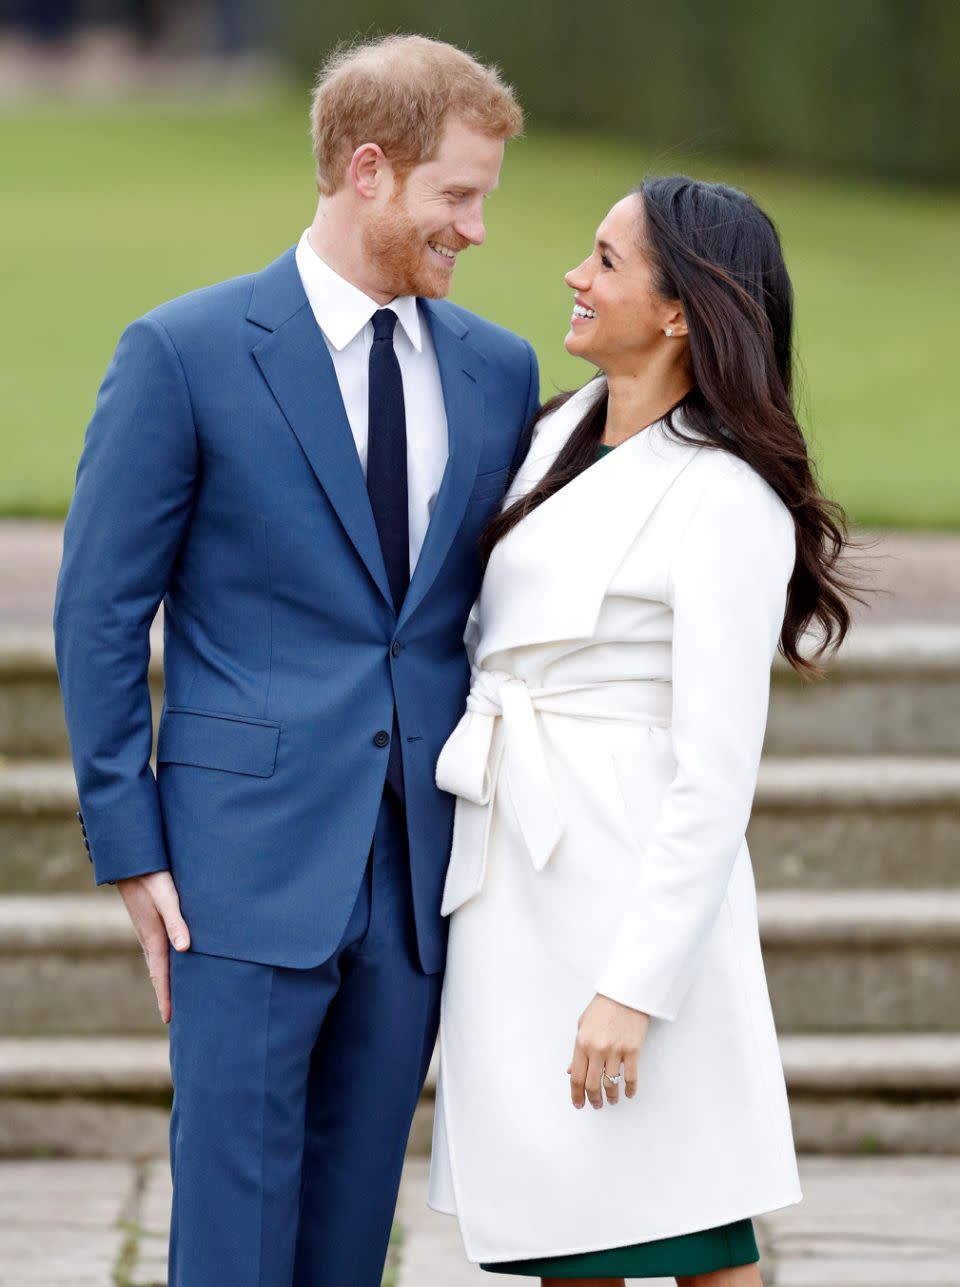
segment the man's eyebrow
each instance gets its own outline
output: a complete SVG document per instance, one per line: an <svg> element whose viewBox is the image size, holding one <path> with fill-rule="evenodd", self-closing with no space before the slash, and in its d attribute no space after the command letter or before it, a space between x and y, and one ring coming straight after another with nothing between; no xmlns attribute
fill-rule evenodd
<svg viewBox="0 0 960 1287"><path fill-rule="evenodd" d="M609 252L620 261L623 257L609 242L603 240L598 240L597 243L598 247L605 253Z"/></svg>
<svg viewBox="0 0 960 1287"><path fill-rule="evenodd" d="M489 189L482 189L477 183L464 180L452 179L445 182L443 186L447 189L454 189L472 192L477 191L483 191L492 192L498 189L499 185L499 179Z"/></svg>

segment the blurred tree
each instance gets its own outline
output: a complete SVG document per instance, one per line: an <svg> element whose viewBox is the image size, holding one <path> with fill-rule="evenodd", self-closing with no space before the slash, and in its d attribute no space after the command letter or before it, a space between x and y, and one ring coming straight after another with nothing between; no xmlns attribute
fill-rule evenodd
<svg viewBox="0 0 960 1287"><path fill-rule="evenodd" d="M275 35L282 51L303 77L313 74L324 53L339 41L384 31L413 31L450 40L497 64L518 88L533 125L580 125L611 130L663 149L699 150L904 177L944 180L960 179L960 2L952 0L811 0L805 3L695 0L671 6L650 0L526 0L520 5L494 0L482 5L470 0L350 0L276 0Z"/></svg>

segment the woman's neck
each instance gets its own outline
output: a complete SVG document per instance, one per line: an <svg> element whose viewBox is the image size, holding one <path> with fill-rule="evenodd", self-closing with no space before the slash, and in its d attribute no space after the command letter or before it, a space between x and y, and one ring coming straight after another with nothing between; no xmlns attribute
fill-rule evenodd
<svg viewBox="0 0 960 1287"><path fill-rule="evenodd" d="M608 403L603 440L606 444L617 445L659 420L688 393L692 383L685 372L678 370L670 373L669 377L651 380L649 375L607 375Z"/></svg>

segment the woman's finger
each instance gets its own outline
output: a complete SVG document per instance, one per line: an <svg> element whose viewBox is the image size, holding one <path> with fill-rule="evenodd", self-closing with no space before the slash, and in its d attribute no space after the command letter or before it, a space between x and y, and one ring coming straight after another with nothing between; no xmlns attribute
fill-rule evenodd
<svg viewBox="0 0 960 1287"><path fill-rule="evenodd" d="M585 1053L578 1045L575 1049L574 1055L570 1067L570 1075L571 1097L574 1107L583 1109L585 1101L585 1084L588 1065L588 1061Z"/></svg>
<svg viewBox="0 0 960 1287"><path fill-rule="evenodd" d="M601 1077L604 1061L604 1055L597 1053L592 1053L588 1062L585 1085L586 1097L595 1109L603 1108L603 1094L601 1088Z"/></svg>
<svg viewBox="0 0 960 1287"><path fill-rule="evenodd" d="M610 1080L621 1072L621 1061L618 1052L612 1056L608 1058L605 1067L605 1074L602 1080L602 1085L608 1104L614 1104L619 1101L620 1085Z"/></svg>
<svg viewBox="0 0 960 1287"><path fill-rule="evenodd" d="M632 1098L637 1094L639 1057L637 1052L625 1054L624 1061L624 1091L627 1098Z"/></svg>

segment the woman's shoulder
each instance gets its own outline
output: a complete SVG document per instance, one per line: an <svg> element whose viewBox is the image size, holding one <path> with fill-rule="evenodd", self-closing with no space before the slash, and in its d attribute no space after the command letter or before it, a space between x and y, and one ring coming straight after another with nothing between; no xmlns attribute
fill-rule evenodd
<svg viewBox="0 0 960 1287"><path fill-rule="evenodd" d="M749 514L765 513L792 522L786 505L770 483L749 462L723 447L705 446L698 452L688 471L690 481L700 503L710 508L735 512L744 506Z"/></svg>
<svg viewBox="0 0 960 1287"><path fill-rule="evenodd" d="M746 461L727 450L710 446L699 450L683 475L686 485L676 491L675 546L672 559L675 563L707 544L717 553L725 549L732 558L749 551L756 557L766 552L776 563L792 564L795 553L796 531L791 513L770 483Z"/></svg>

